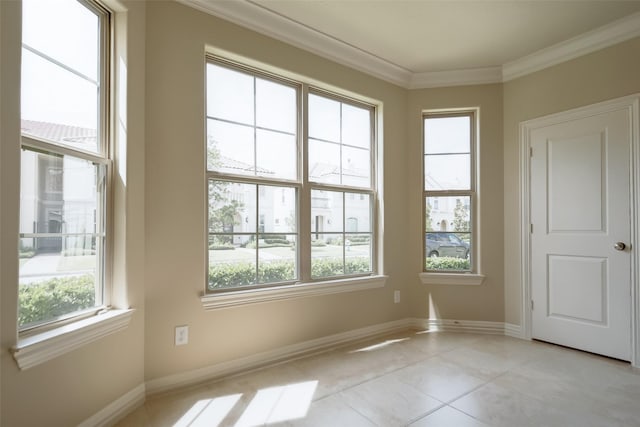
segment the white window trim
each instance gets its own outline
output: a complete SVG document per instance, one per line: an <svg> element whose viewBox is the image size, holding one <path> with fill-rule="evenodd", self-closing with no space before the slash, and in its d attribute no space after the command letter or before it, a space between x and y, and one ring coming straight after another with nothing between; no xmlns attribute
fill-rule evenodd
<svg viewBox="0 0 640 427"><path fill-rule="evenodd" d="M429 285L480 285L483 283L485 276L481 274L469 273L449 273L426 272L418 274L422 284Z"/></svg>
<svg viewBox="0 0 640 427"><path fill-rule="evenodd" d="M325 280L320 282L298 283L289 285L247 290L236 290L205 294L200 298L205 310L214 310L252 304L291 299L358 291L384 287L388 276L384 275L373 275L371 276L354 277L332 280Z"/></svg>
<svg viewBox="0 0 640 427"><path fill-rule="evenodd" d="M422 132L422 176L423 182L425 177L424 152L424 119L430 115L440 115L447 116L461 114L461 115L470 114L472 119L471 174L472 185L469 191L443 191L441 196L445 197L459 194L469 196L471 200L471 220L472 227L471 234L472 238L471 253L472 264L471 271L466 271L426 270L425 261L426 257L425 238L427 231L424 224L425 222L424 203L430 192L424 189L423 183L422 198L423 209L422 218L423 227L422 236L422 259L423 271L418 275L423 284L470 285L481 285L485 276L481 274L481 256L479 252L480 243L479 220L480 214L478 209L480 196L479 185L479 165L480 121L480 108L475 106L470 108L432 109L423 111L421 124Z"/></svg>
<svg viewBox="0 0 640 427"><path fill-rule="evenodd" d="M96 269L96 279L101 277L102 298L99 304L86 310L63 314L64 320L50 319L38 324L24 328L17 324L18 344L10 349L21 370L23 368L19 359L30 360L35 357L36 363L27 362L27 368L41 363L38 358L44 358L43 362L74 349L73 345L69 350L69 341L55 339L61 334L65 335L77 329L82 330L94 323L98 324L102 321L108 331L110 327L112 315L104 317L104 313L120 313L128 310L97 311L111 305L112 277L112 237L111 212L113 201L113 184L111 179L113 162L113 153L110 145L112 124L109 115L115 95L112 85L114 81L113 46L114 40L113 33L115 26L115 11L106 7L98 0L90 0L85 2L80 2L82 6L96 14L99 22L99 57L98 80L100 91L98 102L98 133L99 143L96 152L68 146L62 143L26 134L21 134L20 149L66 156L91 162L102 166L106 183L103 188L106 194L102 198L102 238L103 242L102 259ZM85 339L81 340L79 345L95 340L90 332ZM84 318L88 310L99 312L92 317ZM39 352L45 342L50 342L41 356ZM101 332L95 339L107 335ZM21 351L24 356L17 356ZM119 328L106 333L115 332ZM54 354L51 358L46 354Z"/></svg>
<svg viewBox="0 0 640 427"><path fill-rule="evenodd" d="M17 345L11 348L11 352L20 369L25 370L43 363L111 334L127 328L135 310L130 309L124 310L110 310L98 315L68 324L64 326L19 339Z"/></svg>
<svg viewBox="0 0 640 427"><path fill-rule="evenodd" d="M310 233L301 232L302 229L310 229L301 218L310 218L311 209L310 204L304 202L310 199L312 190L320 190L369 194L371 198L371 231L367 233L372 235L373 247L370 273L345 274L337 279L331 278L314 280L309 270L311 254L300 253L298 263L298 280L305 281L289 285L276 282L265 284L265 288L255 289L230 288L213 291L208 290L209 261L205 262L205 289L201 299L203 306L206 310L284 299L298 298L318 294L328 294L354 291L371 288L384 287L387 277L382 269L381 228L379 224L381 215L382 175L382 166L379 162L378 153L382 151L382 142L378 135L379 110L383 107L378 101L366 98L356 94L346 93L339 89L323 89L321 84L312 83L305 77L260 63L247 63L247 59L241 57L235 58L231 53L209 48L206 57L207 62L246 72L251 75L277 81L280 80L298 88L298 129L305 129L298 137L298 161L300 165L297 180L280 179L276 180L260 176L247 176L209 170L205 167L206 189L210 179L261 185L290 186L298 189L298 223L297 240L299 247L310 246ZM307 124L308 118L307 113L300 114L299 110L308 111L308 99L311 94L329 98L340 102L371 109L371 132L372 138L370 150L371 163L369 187L363 187L310 181L303 173L306 161L303 146L308 146ZM384 278L375 282L374 286L360 287L362 279ZM326 288L324 292L303 291L299 289L304 286L311 286L315 289ZM205 230L209 230L207 200L205 218ZM221 295L228 295L230 303L217 303L224 299ZM337 286L345 286L344 290L331 290ZM208 250L208 237L205 246ZM246 296L254 293L256 297ZM356 288L351 287L355 282ZM266 295L279 295L274 297Z"/></svg>

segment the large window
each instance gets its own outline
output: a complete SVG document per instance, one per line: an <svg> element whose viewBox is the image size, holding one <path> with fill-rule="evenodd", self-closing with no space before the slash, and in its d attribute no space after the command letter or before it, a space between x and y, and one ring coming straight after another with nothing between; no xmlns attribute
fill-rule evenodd
<svg viewBox="0 0 640 427"><path fill-rule="evenodd" d="M424 271L474 271L474 235L473 226L476 191L474 160L476 140L475 121L474 111L449 113L428 113L423 116L424 156L424 175L423 186L424 208Z"/></svg>
<svg viewBox="0 0 640 427"><path fill-rule="evenodd" d="M61 0L53 2L44 0L23 0L21 116L22 142L20 192L19 289L19 328L23 330L83 314L95 313L107 304L105 287L107 262L106 249L108 174L109 163L107 137L107 89L109 13L99 5L89 1Z"/></svg>
<svg viewBox="0 0 640 427"><path fill-rule="evenodd" d="M210 58L207 64L207 121L208 291L260 287L371 274L374 270L374 208L376 198L374 174L374 108L366 104L311 88L304 84Z"/></svg>

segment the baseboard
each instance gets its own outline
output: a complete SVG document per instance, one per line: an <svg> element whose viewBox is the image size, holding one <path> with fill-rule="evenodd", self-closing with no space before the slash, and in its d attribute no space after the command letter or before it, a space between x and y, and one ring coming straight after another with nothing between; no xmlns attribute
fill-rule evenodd
<svg viewBox="0 0 640 427"><path fill-rule="evenodd" d="M505 335L505 324L501 322L478 321L464 320L434 319L421 319L417 318L413 320L413 327L433 331L462 332L488 334Z"/></svg>
<svg viewBox="0 0 640 427"><path fill-rule="evenodd" d="M127 393L78 426L83 427L106 426L112 424L144 402L145 396L160 393L187 386L244 372L327 350L348 343L409 329L503 335L522 339L520 326L501 322L437 319L407 318L354 330L286 346L275 350L255 354L250 356L148 381Z"/></svg>
<svg viewBox="0 0 640 427"><path fill-rule="evenodd" d="M145 384L141 384L111 403L95 414L78 425L78 427L100 427L111 426L136 408L144 403L146 392Z"/></svg>
<svg viewBox="0 0 640 427"><path fill-rule="evenodd" d="M238 359L209 366L152 380L146 382L146 388L147 394L154 394L202 382L235 374L299 357L327 350L340 345L355 341L408 329L414 327L413 319L403 319L358 329L283 347L278 349L260 353Z"/></svg>
<svg viewBox="0 0 640 427"><path fill-rule="evenodd" d="M510 337L522 339L526 339L523 334L522 328L520 325L516 325L508 323L504 323L504 333L505 335Z"/></svg>

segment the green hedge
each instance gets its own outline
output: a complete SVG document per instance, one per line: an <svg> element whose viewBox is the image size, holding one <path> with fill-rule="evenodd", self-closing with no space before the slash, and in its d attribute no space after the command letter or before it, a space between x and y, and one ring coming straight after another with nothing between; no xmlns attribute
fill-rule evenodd
<svg viewBox="0 0 640 427"><path fill-rule="evenodd" d="M256 284L255 265L248 263L237 263L235 264L222 264L214 265L209 268L209 290L246 286ZM312 277L328 277L349 274L370 272L369 260L365 258L355 258L347 260L344 273L342 259L325 259L312 261ZM295 279L295 269L293 261L281 261L261 264L258 273L258 283L268 283L291 280Z"/></svg>
<svg viewBox="0 0 640 427"><path fill-rule="evenodd" d="M426 257L426 266L428 270L457 270L462 271L470 269L470 262L467 258L444 257Z"/></svg>
<svg viewBox="0 0 640 427"><path fill-rule="evenodd" d="M95 298L94 277L90 275L55 278L40 283L21 285L19 291L19 326L53 319L60 316L95 306Z"/></svg>

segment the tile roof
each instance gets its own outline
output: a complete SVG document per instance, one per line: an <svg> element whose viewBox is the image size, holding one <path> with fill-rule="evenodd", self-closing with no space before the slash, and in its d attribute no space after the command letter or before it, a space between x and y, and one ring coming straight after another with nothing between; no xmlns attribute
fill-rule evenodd
<svg viewBox="0 0 640 427"><path fill-rule="evenodd" d="M52 142L65 144L72 147L86 150L95 151L97 147L97 130L55 123L27 120L21 120L21 131L24 135Z"/></svg>

